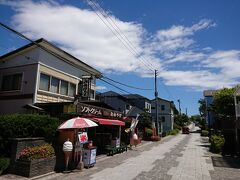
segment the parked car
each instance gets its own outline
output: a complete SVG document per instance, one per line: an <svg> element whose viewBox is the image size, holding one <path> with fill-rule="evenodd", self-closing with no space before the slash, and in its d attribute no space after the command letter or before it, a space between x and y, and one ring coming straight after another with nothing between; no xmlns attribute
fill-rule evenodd
<svg viewBox="0 0 240 180"><path fill-rule="evenodd" d="M185 126L183 126L182 129L182 134L189 134L189 127Z"/></svg>

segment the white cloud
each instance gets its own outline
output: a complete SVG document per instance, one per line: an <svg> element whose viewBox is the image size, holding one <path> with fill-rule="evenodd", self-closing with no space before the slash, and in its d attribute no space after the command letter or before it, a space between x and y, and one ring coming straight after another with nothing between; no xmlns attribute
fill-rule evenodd
<svg viewBox="0 0 240 180"><path fill-rule="evenodd" d="M200 22L189 27L187 27L179 25L180 26L173 25L170 29L160 30L156 33L156 38L154 43L154 47L161 51L162 53L166 53L166 51L175 51L179 49L185 49L191 46L195 42L192 38L191 36L193 36L195 32L196 32L203 29L216 26L217 25L210 20L204 19L200 21ZM157 46L155 45L158 44Z"/></svg>
<svg viewBox="0 0 240 180"><path fill-rule="evenodd" d="M58 4L53 1L42 1L38 2L28 1L21 1L16 3L9 3L17 13L12 17L15 28L29 37L34 39L43 37L60 45L64 49L85 62L103 71L111 71L126 72L135 71L140 69L144 72L147 71L145 65L139 60L138 56L142 51L141 45L142 37L145 32L141 25L133 22L123 22L111 15L109 18L115 22L121 30L128 38L139 53L138 55L131 49L131 53L105 25L93 11L86 10L71 6L61 5Z"/></svg>
<svg viewBox="0 0 240 180"><path fill-rule="evenodd" d="M165 62L168 64L178 62L192 62L199 61L205 58L206 56L206 54L199 52L188 51L184 51L182 52L181 52L177 54L172 58L169 59Z"/></svg>
<svg viewBox="0 0 240 180"><path fill-rule="evenodd" d="M96 90L101 90L99 91L103 90L106 90L108 88L104 86L96 86Z"/></svg>
<svg viewBox="0 0 240 180"><path fill-rule="evenodd" d="M218 51L214 52L208 56L208 57L204 62L203 60L203 65L207 67L215 69L219 69L221 73L222 74L228 78L239 79L240 75L239 66L240 68L240 50L229 50L227 51Z"/></svg>
<svg viewBox="0 0 240 180"><path fill-rule="evenodd" d="M193 71L188 70L190 71L165 71L160 73L160 74L165 80L167 85L182 86L186 86L194 89L197 90L209 89L216 88L216 89L226 87L231 87L238 82L235 81L227 78L222 75L218 74L216 74L206 71Z"/></svg>
<svg viewBox="0 0 240 180"><path fill-rule="evenodd" d="M149 69L159 69L159 77L163 78L164 82L168 85L184 86L196 89L211 89L232 86L239 83L240 72L238 68L240 64L240 50L235 50L223 51L215 50L210 47L206 47L201 49L196 49L197 43L194 37L196 32L217 26L213 21L206 19L201 20L197 23L188 26L180 25L174 25L167 29L160 29L154 35L147 32L140 23L132 22L124 22L108 12L107 20L115 22L124 34L130 40L134 50L130 46L130 52L106 26L93 11L79 8L68 5L61 5L52 0L50 1L28 1L1 1L2 4L12 6L16 14L12 18L14 26L17 30L34 39L42 37L57 44L62 48L75 56L85 62L104 72L117 73L134 72L144 77L152 77L153 73L149 75ZM186 64L188 62L188 69L181 70ZM120 35L116 34L120 39L124 38Z"/></svg>

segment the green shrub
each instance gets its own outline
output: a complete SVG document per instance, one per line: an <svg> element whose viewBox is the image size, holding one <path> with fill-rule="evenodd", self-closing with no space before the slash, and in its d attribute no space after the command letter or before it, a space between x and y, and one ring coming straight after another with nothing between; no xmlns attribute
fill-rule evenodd
<svg viewBox="0 0 240 180"><path fill-rule="evenodd" d="M10 159L8 158L0 158L0 175L9 167L10 163Z"/></svg>
<svg viewBox="0 0 240 180"><path fill-rule="evenodd" d="M152 136L153 134L153 130L149 128L146 128L145 130L146 136Z"/></svg>
<svg viewBox="0 0 240 180"><path fill-rule="evenodd" d="M29 160L45 158L54 156L55 155L54 150L54 148L49 144L45 144L43 145L31 147L28 147L22 150L20 153L19 159L24 159Z"/></svg>
<svg viewBox="0 0 240 180"><path fill-rule="evenodd" d="M173 129L177 129L181 130L181 126L177 125L179 124L174 123L173 125Z"/></svg>
<svg viewBox="0 0 240 180"><path fill-rule="evenodd" d="M171 130L168 134L171 135L175 135L179 133L179 129L175 129Z"/></svg>
<svg viewBox="0 0 240 180"><path fill-rule="evenodd" d="M205 130L202 130L201 132L201 136L204 136L205 137L209 135L209 131Z"/></svg>
<svg viewBox="0 0 240 180"><path fill-rule="evenodd" d="M48 142L52 142L56 132L56 130L59 124L59 122L57 118L53 118L47 115L19 114L14 114L12 115L6 115L0 116L0 154L5 156L9 156L10 152L10 143L9 139L12 138L17 138L36 137L44 137Z"/></svg>
<svg viewBox="0 0 240 180"><path fill-rule="evenodd" d="M210 139L210 144L211 142L210 149L211 151L216 153L220 153L222 150L223 144L224 146L225 141L224 137L221 135L212 135Z"/></svg>

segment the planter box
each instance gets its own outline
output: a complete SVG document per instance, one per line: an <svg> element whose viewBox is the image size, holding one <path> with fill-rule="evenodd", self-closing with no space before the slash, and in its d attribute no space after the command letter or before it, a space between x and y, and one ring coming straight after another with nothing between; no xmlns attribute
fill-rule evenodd
<svg viewBox="0 0 240 180"><path fill-rule="evenodd" d="M16 160L15 164L15 168L14 172L15 174L23 176L28 177L38 176L44 174L54 171L56 161L56 157L54 156L52 157L47 158L32 160Z"/></svg>

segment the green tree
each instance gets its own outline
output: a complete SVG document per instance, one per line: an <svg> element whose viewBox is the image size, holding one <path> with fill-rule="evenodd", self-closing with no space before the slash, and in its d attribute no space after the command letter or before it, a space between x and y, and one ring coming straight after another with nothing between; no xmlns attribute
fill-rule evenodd
<svg viewBox="0 0 240 180"><path fill-rule="evenodd" d="M204 118L206 117L206 101L203 99L201 99L198 101L199 105L199 112L201 117Z"/></svg>
<svg viewBox="0 0 240 180"><path fill-rule="evenodd" d="M229 117L233 117L235 114L234 98L234 94L235 88L225 88L218 91L214 94L214 99L211 107L216 116L221 119L224 119Z"/></svg>
<svg viewBox="0 0 240 180"><path fill-rule="evenodd" d="M139 119L140 117L140 119L137 126L138 128L143 130L145 127L150 128L151 128L152 124L152 118L150 113L145 109L143 113L141 113Z"/></svg>
<svg viewBox="0 0 240 180"><path fill-rule="evenodd" d="M187 115L185 114L180 114L182 115L178 114L180 115L175 115L174 120L176 125L177 124L178 126L182 126L187 125L191 122L190 121Z"/></svg>
<svg viewBox="0 0 240 180"><path fill-rule="evenodd" d="M201 116L199 115L192 115L190 118L191 123L192 122L196 122L199 123L201 120Z"/></svg>

